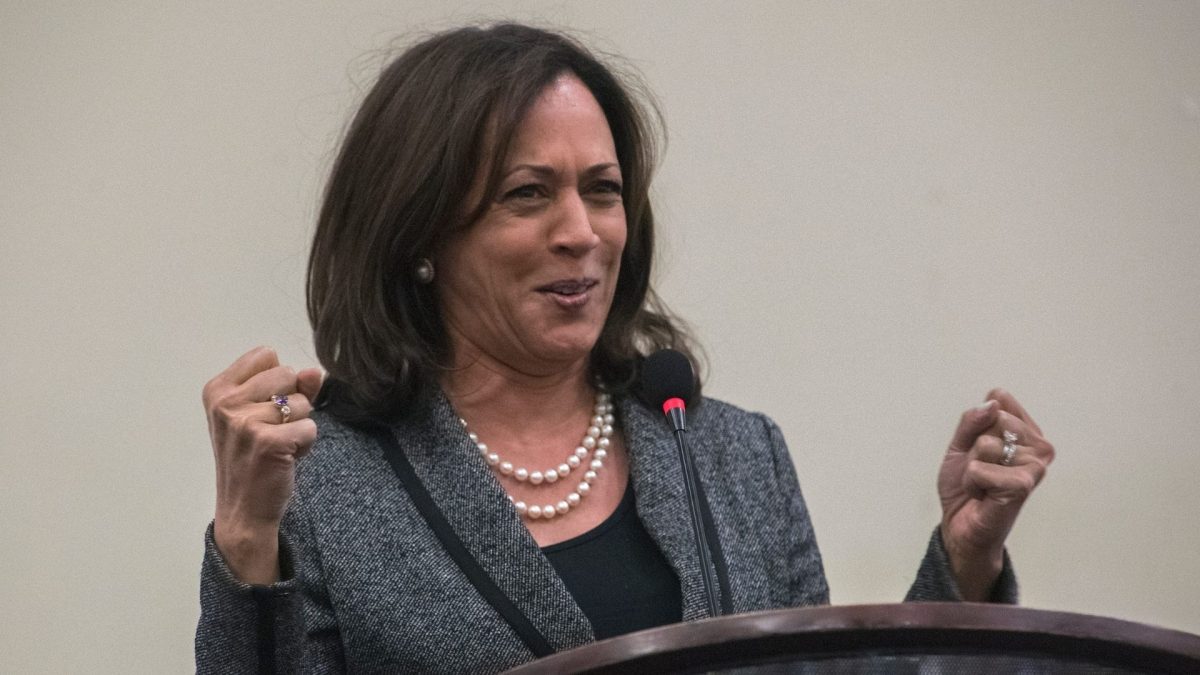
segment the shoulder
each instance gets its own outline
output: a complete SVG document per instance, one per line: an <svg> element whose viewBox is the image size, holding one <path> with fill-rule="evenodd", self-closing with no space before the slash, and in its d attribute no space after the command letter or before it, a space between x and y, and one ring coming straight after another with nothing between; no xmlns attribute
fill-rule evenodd
<svg viewBox="0 0 1200 675"><path fill-rule="evenodd" d="M312 413L312 418L318 429L317 437L310 452L297 464L297 482L302 483L324 482L337 477L374 469L383 461L383 452L368 427L351 425L324 411L317 410Z"/></svg>
<svg viewBox="0 0 1200 675"><path fill-rule="evenodd" d="M760 412L751 411L718 399L704 398L689 414L689 437L695 452L724 471L732 471L736 465L757 474L794 475L794 466L781 430L772 418Z"/></svg>
<svg viewBox="0 0 1200 675"><path fill-rule="evenodd" d="M783 437L776 423L765 414L748 410L718 399L704 398L688 407L688 440L694 456L703 464L710 464L721 470L732 464L757 470L779 470L771 465L790 461ZM635 445L649 443L673 446L669 425L663 418L662 413L635 400L623 407L627 417L623 420Z"/></svg>
<svg viewBox="0 0 1200 675"><path fill-rule="evenodd" d="M768 443L773 442L773 438L781 435L778 426L770 417L760 412L750 411L721 400L705 397L689 411L689 423L696 435L716 435L725 438Z"/></svg>
<svg viewBox="0 0 1200 675"><path fill-rule="evenodd" d="M687 407L687 415L689 436L694 441L701 438L719 439L725 442L782 443L782 436L776 423L765 414L748 410L718 399L705 397ZM669 427L661 412L632 396L621 407L625 417L623 422L632 427L636 435L645 434L670 437Z"/></svg>

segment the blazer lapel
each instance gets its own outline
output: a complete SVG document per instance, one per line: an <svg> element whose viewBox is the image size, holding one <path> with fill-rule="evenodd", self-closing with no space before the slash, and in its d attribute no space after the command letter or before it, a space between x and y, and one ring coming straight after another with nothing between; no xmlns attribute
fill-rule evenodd
<svg viewBox="0 0 1200 675"><path fill-rule="evenodd" d="M595 641L590 623L513 508L504 489L489 468L478 459L478 451L468 437L448 401L440 394L431 404L429 414L395 426L396 437L417 474L463 544L502 591L526 616L555 650L564 650Z"/></svg>
<svg viewBox="0 0 1200 675"><path fill-rule="evenodd" d="M708 618L707 601L693 534L683 475L676 444L668 424L663 418L631 397L619 401L620 419L630 456L631 476L635 491L637 512L644 526L678 576L681 586L684 621Z"/></svg>

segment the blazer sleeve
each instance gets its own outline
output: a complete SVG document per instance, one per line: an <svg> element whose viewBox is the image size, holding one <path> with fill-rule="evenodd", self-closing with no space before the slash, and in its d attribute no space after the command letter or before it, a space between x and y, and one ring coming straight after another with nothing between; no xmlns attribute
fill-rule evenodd
<svg viewBox="0 0 1200 675"><path fill-rule="evenodd" d="M773 420L763 415L759 415L767 430L772 461L778 493L782 502L781 507L787 517L785 531L789 541L787 559L789 576L788 581L788 606L805 606L829 604L829 590L814 530L800 487L794 464L780 430Z"/></svg>
<svg viewBox="0 0 1200 675"><path fill-rule="evenodd" d="M954 602L963 600L953 576L939 526L935 527L915 579L905 598L905 602ZM995 603L1014 604L1018 603L1018 589L1017 582L1007 550L1005 549L1002 569L987 602Z"/></svg>
<svg viewBox="0 0 1200 675"><path fill-rule="evenodd" d="M269 586L245 584L235 577L215 544L211 522L205 536L205 550L201 573L201 613L195 640L196 672L200 674L285 673L342 673L346 668L338 625L323 582L323 575L311 534L307 530L296 492L281 527L279 547L281 580Z"/></svg>

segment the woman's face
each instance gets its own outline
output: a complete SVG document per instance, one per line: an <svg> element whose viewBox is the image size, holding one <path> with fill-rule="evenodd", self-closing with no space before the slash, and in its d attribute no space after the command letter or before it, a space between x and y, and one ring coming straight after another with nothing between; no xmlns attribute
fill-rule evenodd
<svg viewBox="0 0 1200 675"><path fill-rule="evenodd" d="M622 196L622 178L612 135L600 106L585 85L573 75L562 75L543 91L517 129L504 162L500 186L483 217L447 245L438 257L435 283L456 358L483 356L525 374L543 374L586 359L598 338L611 306L627 232Z"/></svg>

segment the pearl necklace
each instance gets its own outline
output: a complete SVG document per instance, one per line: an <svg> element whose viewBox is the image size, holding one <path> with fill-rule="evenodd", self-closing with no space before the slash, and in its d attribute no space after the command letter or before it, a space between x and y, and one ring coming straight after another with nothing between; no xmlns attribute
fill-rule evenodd
<svg viewBox="0 0 1200 675"><path fill-rule="evenodd" d="M529 505L508 495L518 514L531 520L548 519L564 515L581 503L582 498L589 493L602 468L610 446L614 420L613 407L609 394L598 393L595 400L591 423L577 448L559 465L549 469L531 471L524 467L517 467L502 458L479 439L478 435L470 430L464 418L459 420L487 465L504 477L535 485L549 485L566 478L575 469L582 467L588 456L592 453L592 459L586 466L581 482L566 497L555 504Z"/></svg>

